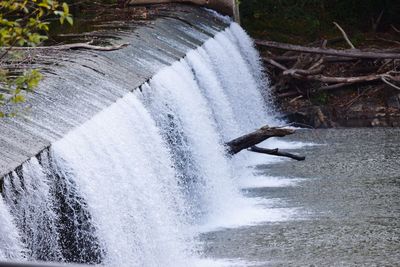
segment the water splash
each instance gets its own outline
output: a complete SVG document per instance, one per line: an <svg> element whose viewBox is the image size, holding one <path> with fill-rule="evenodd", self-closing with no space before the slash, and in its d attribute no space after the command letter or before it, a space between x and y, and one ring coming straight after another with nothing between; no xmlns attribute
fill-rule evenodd
<svg viewBox="0 0 400 267"><path fill-rule="evenodd" d="M77 130L72 132L63 139L53 145L53 150L57 160L62 159L74 172L76 182L89 205L93 219L106 254L106 264L114 266L122 266L128 262L135 266L158 266L169 263L175 266L185 266L187 263L183 255L189 255L190 251L184 245L190 236L185 234L184 220L182 220L185 209L169 155L153 121L145 109L132 93L99 114L85 125Z"/></svg>
<svg viewBox="0 0 400 267"><path fill-rule="evenodd" d="M4 181L4 198L9 207L11 213L14 217L21 236L29 251L28 258L36 260L62 261L63 257L58 246L58 241L59 237L56 227L57 215L54 211L52 197L50 191L50 183L44 171L37 158L33 158L22 166L22 168L10 174Z"/></svg>
<svg viewBox="0 0 400 267"><path fill-rule="evenodd" d="M24 244L22 242L20 234L15 226L15 222L9 211L9 208L5 204L3 199L0 195L0 261L13 260L22 260L26 258L24 254L25 250Z"/></svg>

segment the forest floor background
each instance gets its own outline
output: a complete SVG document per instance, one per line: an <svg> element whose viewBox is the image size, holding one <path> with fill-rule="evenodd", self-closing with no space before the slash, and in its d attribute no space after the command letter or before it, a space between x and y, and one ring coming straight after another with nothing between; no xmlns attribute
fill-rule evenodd
<svg viewBox="0 0 400 267"><path fill-rule="evenodd" d="M387 126L396 127L400 126L400 80L397 80L400 72L400 59L354 59L335 60L324 63L318 75L326 77L361 77L376 75L394 74L394 80L388 84L380 79L362 82L342 84L336 88L334 83L303 79L297 79L284 74L283 67L291 70L300 68L308 70L321 59L320 55L290 51L269 47L259 46L271 84L274 97L279 108L290 121L317 127L334 127ZM329 0L315 1L311 0L285 1L263 0L246 0L241 2L240 6L242 26L260 43L267 41L300 45L307 47L342 49L351 50L351 43L355 50L380 52L400 53L400 1L354 0ZM271 60L280 64L282 68L278 67ZM349 40L344 39L345 34Z"/></svg>

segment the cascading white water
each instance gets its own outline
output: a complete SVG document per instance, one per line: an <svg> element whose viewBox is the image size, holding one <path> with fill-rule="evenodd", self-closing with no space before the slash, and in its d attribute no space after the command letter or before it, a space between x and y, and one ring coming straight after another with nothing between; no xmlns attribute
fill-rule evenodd
<svg viewBox="0 0 400 267"><path fill-rule="evenodd" d="M244 36L245 32L236 30L237 24L232 24L231 28L220 34L217 34L214 39L207 41L204 46L209 56L212 60L214 70L220 80L226 94L233 109L236 120L244 132L260 127L260 125L271 123L273 122L273 117L267 115L267 111L272 115L272 109L268 110L264 101L261 88L265 89L267 85L263 84L264 79L258 80L262 76L260 67L255 71L258 61L254 62L254 58L248 57L249 51L255 50L250 46L246 46ZM246 47L246 50L242 50L241 47ZM249 60L253 64L248 64ZM269 103L271 99L266 99ZM232 35L237 36L233 39ZM240 36L235 35L240 33ZM240 39L240 46L238 44ZM232 29L236 29L234 32Z"/></svg>
<svg viewBox="0 0 400 267"><path fill-rule="evenodd" d="M5 206L0 199L0 217L10 226L0 228L0 232L7 231L9 235L0 237L0 259L19 259L85 262L94 263L102 262L107 266L178 266L201 265L201 248L196 240L200 231L255 222L266 219L267 214L255 206L256 201L243 197L236 182L240 169L235 165L235 161L227 157L223 143L242 134L268 123L275 123L269 94L264 94L266 81L261 70L258 55L249 38L237 24L232 23L230 27L209 40L201 47L188 53L185 58L162 70L138 90L128 94L52 145L50 150L24 164L21 170L5 177L4 186Z"/></svg>
<svg viewBox="0 0 400 267"><path fill-rule="evenodd" d="M0 260L24 260L24 253L25 249L20 236L16 227L15 226L14 217L13 219L11 215L7 206L6 206L2 197L0 197Z"/></svg>
<svg viewBox="0 0 400 267"><path fill-rule="evenodd" d="M57 215L54 210L53 206L53 200L50 191L50 185L45 172L39 162L37 158L33 158L23 165L19 175L15 171L7 177L4 182L4 192L5 198L20 230L21 235L31 253L30 257L34 259L44 260L49 259L57 261L62 260L62 256L58 247L58 233L56 229L56 220Z"/></svg>
<svg viewBox="0 0 400 267"><path fill-rule="evenodd" d="M184 219L185 208L166 146L159 133L152 118L133 94L129 94L96 116L85 125L72 132L52 147L54 158L58 165L62 165L72 171L68 175L74 175L78 187L88 204L98 236L106 254L106 264L110 266L124 266L127 262L134 266L158 266L165 265L183 266L187 265L186 258L190 258L191 248L187 249L184 244L189 243L191 235L187 234Z"/></svg>

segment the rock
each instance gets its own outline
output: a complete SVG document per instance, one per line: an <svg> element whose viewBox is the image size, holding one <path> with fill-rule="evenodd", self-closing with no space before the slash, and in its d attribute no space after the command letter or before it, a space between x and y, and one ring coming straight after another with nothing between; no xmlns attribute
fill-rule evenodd
<svg viewBox="0 0 400 267"><path fill-rule="evenodd" d="M386 117L386 113L376 113L376 115L374 116L379 117Z"/></svg>
<svg viewBox="0 0 400 267"><path fill-rule="evenodd" d="M376 118L372 120L371 125L372 127L376 127L379 126L380 122L379 119Z"/></svg>
<svg viewBox="0 0 400 267"><path fill-rule="evenodd" d="M386 120L382 120L381 118L381 120L377 118L376 118L372 120L371 125L373 127L387 127L389 126Z"/></svg>

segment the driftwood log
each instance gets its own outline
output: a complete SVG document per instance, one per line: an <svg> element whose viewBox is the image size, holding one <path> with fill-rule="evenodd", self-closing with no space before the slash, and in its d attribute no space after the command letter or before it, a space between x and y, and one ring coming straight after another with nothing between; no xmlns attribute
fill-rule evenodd
<svg viewBox="0 0 400 267"><path fill-rule="evenodd" d="M359 86L381 84L385 85L383 88L387 87L393 89L400 90L400 47L396 47L384 49L364 48L359 50L355 47L339 24L333 23L339 30L350 49L339 49L327 48L326 45L331 42L325 40L321 43L312 43L307 46L296 45L263 40L256 40L257 45L268 48L268 53L263 57L263 61L270 66L269 71L271 79L274 82L272 87L279 99L290 97L295 97L291 101L297 100L299 96L309 99L311 95L320 96L320 92L331 91L355 88L353 85L358 84ZM275 55L272 51L287 51L282 54ZM347 101L342 108L348 109ZM358 93L357 98L361 95L357 90ZM382 88L377 85L376 88Z"/></svg>
<svg viewBox="0 0 400 267"><path fill-rule="evenodd" d="M304 160L305 157L292 154L287 152L283 152L278 149L268 149L255 146L269 138L274 137L282 137L293 134L296 130L285 128L264 126L257 130L251 133L242 136L225 143L225 145L229 154L232 155L236 154L243 150L247 149L248 151L278 156L288 157L297 160Z"/></svg>
<svg viewBox="0 0 400 267"><path fill-rule="evenodd" d="M329 48L308 47L304 46L281 43L271 41L259 40L255 40L256 44L262 46L266 47L298 52L316 54L335 56L340 57L344 57L366 59L400 59L400 54L398 51L397 53L381 51L379 52L368 51L364 51L356 49L345 50L341 50Z"/></svg>

